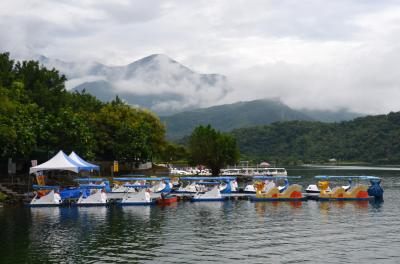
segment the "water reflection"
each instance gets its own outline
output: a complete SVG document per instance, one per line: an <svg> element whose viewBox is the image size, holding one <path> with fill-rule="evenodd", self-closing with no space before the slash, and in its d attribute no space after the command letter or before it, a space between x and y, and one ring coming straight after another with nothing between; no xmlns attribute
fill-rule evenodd
<svg viewBox="0 0 400 264"><path fill-rule="evenodd" d="M123 206L121 207L123 214L124 212L124 218L129 219L135 218L136 220L140 220L147 221L150 219L151 209L152 209L151 206Z"/></svg>
<svg viewBox="0 0 400 264"><path fill-rule="evenodd" d="M60 208L58 207L30 207L31 218L35 224L42 223L50 224L53 223L58 222L60 217Z"/></svg>
<svg viewBox="0 0 400 264"><path fill-rule="evenodd" d="M264 216L267 211L272 212L278 212L281 210L292 209L290 210L297 209L298 209L302 207L303 203L302 201L272 201L270 202L266 201L264 202L254 202L256 211L259 215L260 216Z"/></svg>

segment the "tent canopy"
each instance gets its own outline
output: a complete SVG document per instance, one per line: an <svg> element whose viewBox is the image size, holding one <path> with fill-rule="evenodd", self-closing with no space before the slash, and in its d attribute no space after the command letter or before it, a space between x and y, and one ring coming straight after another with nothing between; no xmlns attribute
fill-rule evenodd
<svg viewBox="0 0 400 264"><path fill-rule="evenodd" d="M65 170L72 171L77 173L82 170L85 170L85 167L79 164L67 156L63 151L59 151L55 156L46 162L36 166L30 168L29 173L32 173L40 171L57 170Z"/></svg>
<svg viewBox="0 0 400 264"><path fill-rule="evenodd" d="M73 151L72 151L69 157L71 159L77 163L85 170L95 170L99 171L100 169L101 168L97 165L92 164L84 160Z"/></svg>

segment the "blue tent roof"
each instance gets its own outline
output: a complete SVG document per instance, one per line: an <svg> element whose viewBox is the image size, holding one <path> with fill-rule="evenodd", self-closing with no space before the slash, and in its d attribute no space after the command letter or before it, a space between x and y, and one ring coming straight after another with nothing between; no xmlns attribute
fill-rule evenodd
<svg viewBox="0 0 400 264"><path fill-rule="evenodd" d="M70 155L69 154L69 158L78 163L82 170L95 170L99 171L100 169L101 168L97 165L92 164L84 160L73 151L72 151Z"/></svg>
<svg viewBox="0 0 400 264"><path fill-rule="evenodd" d="M36 166L30 168L29 173L32 173L40 171L59 170L67 170L72 171L77 173L81 171L86 169L80 164L66 155L63 151L59 151L56 155L46 162Z"/></svg>

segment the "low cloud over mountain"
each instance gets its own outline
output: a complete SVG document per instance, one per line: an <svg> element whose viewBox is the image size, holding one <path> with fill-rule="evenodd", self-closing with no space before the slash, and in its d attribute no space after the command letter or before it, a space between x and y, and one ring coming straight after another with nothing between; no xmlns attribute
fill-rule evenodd
<svg viewBox="0 0 400 264"><path fill-rule="evenodd" d="M98 63L81 63L65 62L60 60L47 58L41 55L38 59L41 63L49 67L54 67L58 69L68 77L67 88L81 91L83 89L103 100L107 101L113 99L117 94L130 104L137 105L148 108L158 113L166 113L177 112L186 109L209 106L214 104L226 96L229 91L228 85L225 76L217 74L199 74L165 55L159 54L154 54L134 62L125 66L108 66Z"/></svg>

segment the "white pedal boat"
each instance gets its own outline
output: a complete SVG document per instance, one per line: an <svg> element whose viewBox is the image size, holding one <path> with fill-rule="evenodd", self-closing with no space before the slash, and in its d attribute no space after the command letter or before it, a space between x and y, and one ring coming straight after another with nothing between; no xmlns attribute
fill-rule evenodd
<svg viewBox="0 0 400 264"><path fill-rule="evenodd" d="M105 186L101 185L87 184L89 185L80 185L80 188L84 190L89 189L91 194L87 195L85 191L82 194L79 198L75 205L78 206L98 206L107 205L108 201L108 198L106 193L103 189L104 187Z"/></svg>
<svg viewBox="0 0 400 264"><path fill-rule="evenodd" d="M54 206L59 206L62 204L62 200L60 194L57 192L59 188L58 186L47 186L33 185L33 187L36 191L34 197L29 204L29 206L33 207ZM48 192L44 195L41 195L41 192Z"/></svg>
<svg viewBox="0 0 400 264"><path fill-rule="evenodd" d="M124 206L129 205L151 205L155 204L155 200L152 199L150 194L148 191L148 187L150 186L144 185L130 185L126 184L125 186L130 189L134 189L137 191L133 192L126 192L122 198L122 200L118 202L118 205Z"/></svg>
<svg viewBox="0 0 400 264"><path fill-rule="evenodd" d="M194 202L206 202L219 201L223 201L226 199L223 197L222 196L218 185L216 185L210 190L204 193L197 193L192 197L191 201Z"/></svg>

